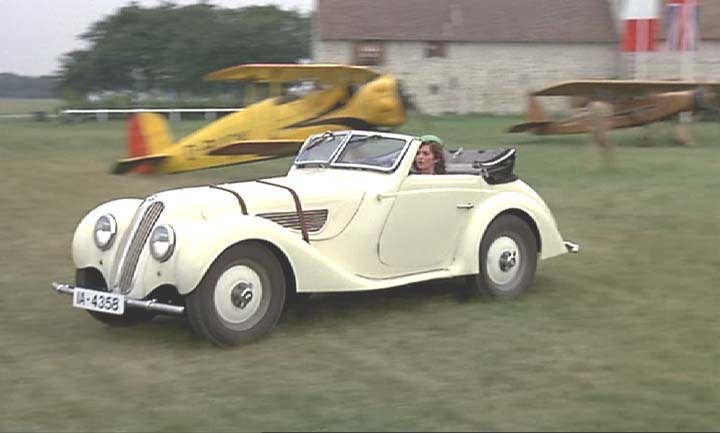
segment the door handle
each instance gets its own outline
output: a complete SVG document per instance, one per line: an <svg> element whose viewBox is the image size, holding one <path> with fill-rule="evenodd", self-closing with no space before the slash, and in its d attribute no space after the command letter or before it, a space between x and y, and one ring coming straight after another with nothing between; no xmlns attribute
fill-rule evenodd
<svg viewBox="0 0 720 433"><path fill-rule="evenodd" d="M457 204L457 208L462 209L470 209L474 208L474 204L470 203L459 203L461 204Z"/></svg>

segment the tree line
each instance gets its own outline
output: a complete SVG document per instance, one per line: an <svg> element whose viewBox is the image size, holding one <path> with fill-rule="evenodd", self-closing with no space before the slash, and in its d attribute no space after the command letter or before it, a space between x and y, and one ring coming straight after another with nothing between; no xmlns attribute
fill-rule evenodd
<svg viewBox="0 0 720 433"><path fill-rule="evenodd" d="M0 98L52 98L53 94L53 82L52 77L48 76L34 77L28 77L10 73L0 73Z"/></svg>
<svg viewBox="0 0 720 433"><path fill-rule="evenodd" d="M218 90L218 85L203 81L203 76L212 71L243 63L294 63L310 55L310 17L294 11L280 9L275 6L253 6L235 9L221 8L208 3L201 3L181 7L169 2L151 9L132 3L92 25L87 32L80 36L87 44L87 48L69 52L62 57L60 69L55 77L56 89L59 96L69 100L82 98L89 93L107 91L129 91L140 92L157 91L196 94L207 94Z"/></svg>

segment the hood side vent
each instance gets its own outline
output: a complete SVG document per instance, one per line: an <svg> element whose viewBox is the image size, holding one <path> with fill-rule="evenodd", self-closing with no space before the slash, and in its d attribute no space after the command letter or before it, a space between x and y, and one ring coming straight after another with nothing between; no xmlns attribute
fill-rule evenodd
<svg viewBox="0 0 720 433"><path fill-rule="evenodd" d="M298 213L294 211L289 212L274 212L257 214L256 216L268 219L286 228L294 230L302 230ZM306 223L308 232L313 233L319 232L326 224L328 216L328 209L320 209L316 210L306 210L302 212Z"/></svg>

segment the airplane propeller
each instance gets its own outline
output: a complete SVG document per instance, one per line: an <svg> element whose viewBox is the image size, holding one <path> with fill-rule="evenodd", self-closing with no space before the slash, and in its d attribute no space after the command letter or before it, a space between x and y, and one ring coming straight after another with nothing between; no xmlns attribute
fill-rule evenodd
<svg viewBox="0 0 720 433"><path fill-rule="evenodd" d="M417 103L413 95L407 91L406 87L402 81L398 80L397 88L398 90L398 95L408 115L419 119L425 131L432 131L432 126L430 120L431 116L424 112Z"/></svg>
<svg viewBox="0 0 720 433"><path fill-rule="evenodd" d="M398 95L402 103L406 110L412 112L417 110L417 106L411 95L406 91L405 86L402 81L398 80L397 85Z"/></svg>

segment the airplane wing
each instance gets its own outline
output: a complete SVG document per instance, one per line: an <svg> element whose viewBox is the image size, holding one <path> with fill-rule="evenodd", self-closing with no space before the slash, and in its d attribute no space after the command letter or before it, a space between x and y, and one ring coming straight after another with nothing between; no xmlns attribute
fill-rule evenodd
<svg viewBox="0 0 720 433"><path fill-rule="evenodd" d="M325 84L336 85L361 84L369 81L381 75L376 72L366 68L357 66L334 64L247 64L227 68L207 74L204 79L211 80L237 80L264 83L301 81L306 80L315 80Z"/></svg>
<svg viewBox="0 0 720 433"><path fill-rule="evenodd" d="M613 95L624 96L644 95L652 93L693 90L699 87L711 87L715 93L720 93L720 81L678 81L656 80L572 80L558 83L531 93L534 96L585 96L589 97Z"/></svg>
<svg viewBox="0 0 720 433"><path fill-rule="evenodd" d="M537 121L535 122L525 122L516 124L512 126L506 131L510 133L514 133L525 132L537 128L543 127L553 123L553 121Z"/></svg>
<svg viewBox="0 0 720 433"><path fill-rule="evenodd" d="M225 145L212 150L208 154L214 156L241 155L257 155L263 157L274 157L276 158L295 155L303 143L303 140L242 140Z"/></svg>
<svg viewBox="0 0 720 433"><path fill-rule="evenodd" d="M111 171L112 174L125 174L136 169L144 170L147 166L153 168L157 166L167 159L170 155L158 154L153 155L127 158L117 161L112 170Z"/></svg>

